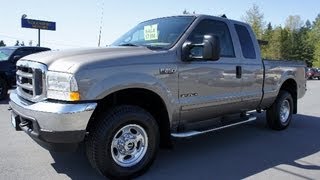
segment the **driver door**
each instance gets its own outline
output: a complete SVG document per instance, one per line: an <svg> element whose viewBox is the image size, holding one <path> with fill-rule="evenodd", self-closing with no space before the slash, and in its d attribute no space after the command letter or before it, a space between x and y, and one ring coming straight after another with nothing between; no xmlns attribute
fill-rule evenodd
<svg viewBox="0 0 320 180"><path fill-rule="evenodd" d="M221 58L217 61L195 60L188 62L182 62L179 67L179 97L181 105L181 120L185 125L189 124L196 123L214 118L224 114L236 112L241 108L241 79L236 77L236 69L239 65L239 61L235 54L234 46L229 29L228 21L223 21L211 19L203 19L197 26L190 35L187 41L191 41L193 43L202 43L204 35L211 34L218 36L220 41L221 53ZM202 56L202 48L195 48L190 51L193 56Z"/></svg>

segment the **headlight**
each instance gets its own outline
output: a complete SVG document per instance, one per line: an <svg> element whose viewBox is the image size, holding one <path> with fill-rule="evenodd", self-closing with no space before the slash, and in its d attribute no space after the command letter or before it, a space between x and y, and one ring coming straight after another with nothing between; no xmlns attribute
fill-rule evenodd
<svg viewBox="0 0 320 180"><path fill-rule="evenodd" d="M78 91L78 88L76 80L73 75L68 73L56 72L48 71L46 75L47 91L47 97L53 99L69 101L76 101L80 100L80 95Z"/></svg>

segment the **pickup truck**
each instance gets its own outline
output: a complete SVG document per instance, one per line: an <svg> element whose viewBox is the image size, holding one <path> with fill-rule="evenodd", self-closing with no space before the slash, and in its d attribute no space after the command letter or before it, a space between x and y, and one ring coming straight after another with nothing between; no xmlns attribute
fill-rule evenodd
<svg viewBox="0 0 320 180"><path fill-rule="evenodd" d="M13 47L0 47L0 100L1 100L7 97L7 92L9 88L13 87L16 83L16 63L19 59L23 57L31 54L50 50L49 48L39 47L15 46L11 46Z"/></svg>
<svg viewBox="0 0 320 180"><path fill-rule="evenodd" d="M257 120L254 111L259 112L266 111L267 124L273 129L282 130L288 127L292 119L292 115L297 113L297 100L305 95L306 89L305 66L303 62L261 60L259 45L251 28L248 24L220 17L204 15L186 15L161 18L146 21L139 24L121 37L108 47L102 48L48 52L27 56L17 62L17 89L10 94L11 121L16 130L23 130L39 144L47 149L57 151L68 151L77 149L79 143L84 142L88 159L93 167L104 176L111 178L127 179L139 176L150 167L156 156L159 147L171 147L171 138L186 138Z"/></svg>

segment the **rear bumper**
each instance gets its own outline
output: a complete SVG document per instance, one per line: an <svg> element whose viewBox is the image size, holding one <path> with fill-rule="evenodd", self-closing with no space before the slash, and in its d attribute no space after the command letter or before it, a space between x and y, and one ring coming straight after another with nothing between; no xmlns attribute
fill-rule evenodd
<svg viewBox="0 0 320 180"><path fill-rule="evenodd" d="M12 115L20 129L27 133L30 137L43 147L49 150L56 151L71 151L76 149L78 144L84 139L86 131L86 127L93 112L97 105L96 103L88 103L72 104L52 102L47 101L36 103L31 103L22 99L13 91L10 95L10 104L12 111Z"/></svg>

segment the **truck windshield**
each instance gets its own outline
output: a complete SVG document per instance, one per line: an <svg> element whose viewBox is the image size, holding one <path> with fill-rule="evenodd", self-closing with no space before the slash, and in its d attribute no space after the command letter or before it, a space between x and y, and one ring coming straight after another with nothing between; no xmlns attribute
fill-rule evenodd
<svg viewBox="0 0 320 180"><path fill-rule="evenodd" d="M1 48L0 51L0 61L7 61L11 55L14 51L14 49L7 49Z"/></svg>
<svg viewBox="0 0 320 180"><path fill-rule="evenodd" d="M168 49L172 47L178 40L193 21L196 18L193 16L175 16L177 17L172 17L156 19L151 20L143 22L139 24L135 27L122 36L110 46L143 46L147 47L151 49Z"/></svg>

